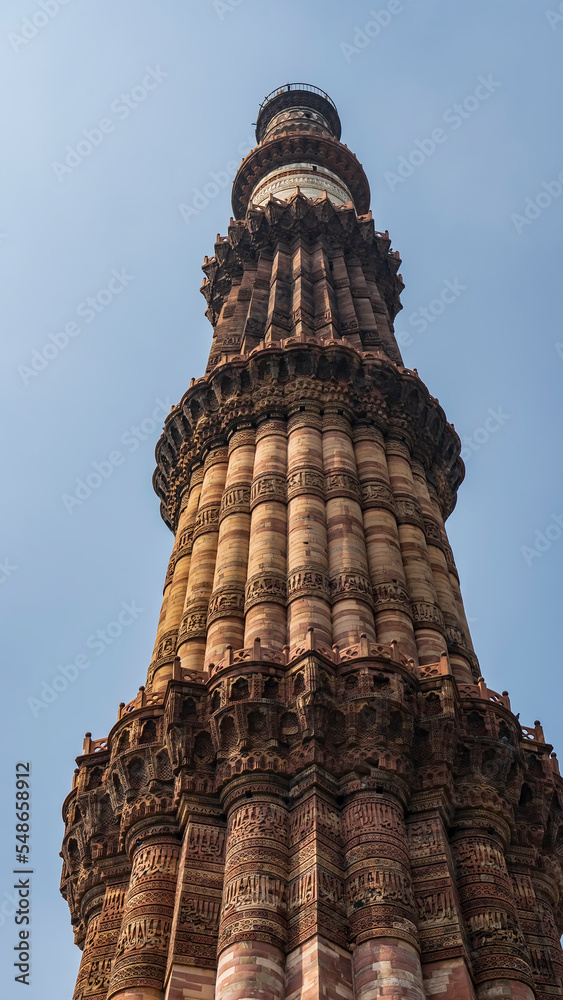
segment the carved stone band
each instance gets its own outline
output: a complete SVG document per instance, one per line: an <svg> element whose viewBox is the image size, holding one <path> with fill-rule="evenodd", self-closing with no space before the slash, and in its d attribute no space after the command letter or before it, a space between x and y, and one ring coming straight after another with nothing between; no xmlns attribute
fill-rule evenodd
<svg viewBox="0 0 563 1000"><path fill-rule="evenodd" d="M349 598L359 598L365 601L371 601L373 596L372 588L370 580L361 573L353 572L344 572L336 576L331 577L330 582L330 587L331 597L333 601Z"/></svg>
<svg viewBox="0 0 563 1000"><path fill-rule="evenodd" d="M347 470L340 470L336 469L326 474L325 481L326 499L342 497L347 497L359 502L361 499L361 494L360 485L357 477Z"/></svg>
<svg viewBox="0 0 563 1000"><path fill-rule="evenodd" d="M271 602L285 605L287 596L287 584L285 578L277 577L270 575L260 575L252 578L247 582L245 590L245 611L257 604L265 602Z"/></svg>
<svg viewBox="0 0 563 1000"><path fill-rule="evenodd" d="M176 652L177 630L172 630L167 632L161 637L156 653L156 661L158 665L163 659L173 658Z"/></svg>
<svg viewBox="0 0 563 1000"><path fill-rule="evenodd" d="M254 509L257 504L264 501L276 501L285 502L286 498L286 482L284 477L279 475L262 475L254 479L250 493L250 509Z"/></svg>
<svg viewBox="0 0 563 1000"><path fill-rule="evenodd" d="M211 597L208 609L207 618L207 624L218 618L227 617L244 617L244 608L245 602L244 593L240 590L224 588L215 592Z"/></svg>
<svg viewBox="0 0 563 1000"><path fill-rule="evenodd" d="M324 473L319 470L312 468L303 468L292 471L287 478L287 499L290 500L301 495L314 495L324 498L325 490L325 478Z"/></svg>
<svg viewBox="0 0 563 1000"><path fill-rule="evenodd" d="M433 604L424 602L412 602L414 625L417 626L434 625L444 631L444 625L443 616L439 607Z"/></svg>
<svg viewBox="0 0 563 1000"><path fill-rule="evenodd" d="M183 615L179 630L178 639L180 642L196 638L205 638L207 631L207 603L199 602L195 602L188 607Z"/></svg>
<svg viewBox="0 0 563 1000"><path fill-rule="evenodd" d="M424 529L426 537L428 543L432 544L444 550L444 543L440 523L432 518L424 517Z"/></svg>
<svg viewBox="0 0 563 1000"><path fill-rule="evenodd" d="M194 540L200 535L212 531L218 531L220 504L210 504L204 506L198 510L194 528L193 536Z"/></svg>
<svg viewBox="0 0 563 1000"><path fill-rule="evenodd" d="M249 487L241 485L239 486L234 486L224 492L222 499L220 508L219 523L228 515L234 513L249 513L250 509L250 500L251 492Z"/></svg>
<svg viewBox="0 0 563 1000"><path fill-rule="evenodd" d="M422 529L424 528L422 513L418 500L413 496L397 496L396 501L397 513L396 515L398 524L412 524Z"/></svg>
<svg viewBox="0 0 563 1000"><path fill-rule="evenodd" d="M176 550L176 557L177 559L183 556L191 553L193 544L194 528L192 524L188 527L184 528L178 538L178 542Z"/></svg>
<svg viewBox="0 0 563 1000"><path fill-rule="evenodd" d="M320 570L310 566L301 566L295 568L288 578L288 602L303 595L318 596L326 600L330 600L330 582L328 577Z"/></svg>
<svg viewBox="0 0 563 1000"><path fill-rule="evenodd" d="M388 483L380 480L368 480L361 483L361 498L364 509L379 508L384 507L394 514L396 513L396 507L394 495Z"/></svg>
<svg viewBox="0 0 563 1000"><path fill-rule="evenodd" d="M388 610L400 610L407 613L412 616L412 611L409 593L404 583L396 578L391 580L379 583L374 586L374 602L376 611Z"/></svg>

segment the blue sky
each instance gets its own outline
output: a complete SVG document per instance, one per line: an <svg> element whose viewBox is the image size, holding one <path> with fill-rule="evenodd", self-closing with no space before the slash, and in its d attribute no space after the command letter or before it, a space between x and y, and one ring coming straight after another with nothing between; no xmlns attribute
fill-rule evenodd
<svg viewBox="0 0 563 1000"><path fill-rule="evenodd" d="M5 997L21 995L12 977L14 930L10 912L13 858L12 805L15 761L30 760L33 774L33 974L29 1000L68 1000L79 965L65 902L59 897L61 810L85 730L104 737L116 719L118 703L131 699L146 676L172 537L161 520L150 480L163 413L204 370L211 335L199 289L202 263L231 215L229 176L252 140L252 125L264 94L287 81L302 80L327 89L341 113L344 141L356 152L370 179L374 218L403 256L404 308L396 322L406 364L417 369L464 439L467 473L449 528L477 654L490 687L508 691L524 725L541 719L548 739L562 749L560 649L556 638L561 615L563 483L561 469L563 338L560 297L563 154L560 115L563 21L558 2L519 0L454 4L441 0L369 2L237 0L188 2L145 0L44 2L5 0L0 16L3 158L1 173L0 239L3 357L1 380L3 477L0 564L4 705L1 775L5 814L0 844L0 957ZM79 656L88 663L47 708L34 713L28 701ZM453 304L439 306L446 281L458 289ZM97 472L103 481L88 493L77 482ZM197 206L185 220L179 205Z"/></svg>

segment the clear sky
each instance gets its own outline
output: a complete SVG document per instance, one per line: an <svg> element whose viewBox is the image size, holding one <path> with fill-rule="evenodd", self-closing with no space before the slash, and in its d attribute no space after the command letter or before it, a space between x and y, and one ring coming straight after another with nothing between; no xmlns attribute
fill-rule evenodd
<svg viewBox="0 0 563 1000"><path fill-rule="evenodd" d="M561 136L563 21L558 1L526 0L401 0L388 3L327 0L183 0L66 0L4 0L0 14L2 121L0 256L2 299L1 443L3 480L0 539L3 690L1 777L4 807L0 859L0 976L2 996L70 1000L78 964L66 904L59 896L61 808L85 731L104 737L116 719L118 703L132 699L147 674L172 536L161 520L151 481L156 443L166 410L204 370L211 335L199 289L203 258L229 223L231 171L250 144L259 103L270 90L288 81L307 81L327 90L340 109L344 141L356 152L369 177L376 228L388 230L403 259L404 309L396 321L406 364L417 369L465 441L467 476L449 527L476 649L490 687L508 691L524 725L541 719L548 739L563 751L561 650L559 644L563 536L561 463L563 362L561 251L563 144ZM33 778L33 975L29 990L13 982L12 894L14 767L17 760L31 761ZM89 663L46 708L32 710L53 678L80 655ZM124 604L135 607L120 635L96 640L96 632L114 623ZM439 305L447 281L457 289L454 303ZM99 481L101 468L107 475L88 495L76 480Z"/></svg>

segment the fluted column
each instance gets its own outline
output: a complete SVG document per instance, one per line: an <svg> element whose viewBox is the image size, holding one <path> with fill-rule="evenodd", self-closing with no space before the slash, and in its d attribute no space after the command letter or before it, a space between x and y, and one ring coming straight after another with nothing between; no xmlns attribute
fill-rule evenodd
<svg viewBox="0 0 563 1000"><path fill-rule="evenodd" d="M292 254L292 291L291 314L293 326L292 336L311 336L315 333L313 288L311 278L311 255L304 245L300 242Z"/></svg>
<svg viewBox="0 0 563 1000"><path fill-rule="evenodd" d="M480 671L477 658L475 654L461 593L459 577L454 558L445 527L442 522L441 534L444 553L448 570L449 579L459 622L462 630L461 643L465 652L465 658L469 663L473 683L480 675ZM439 511L438 501L434 499L435 508Z"/></svg>
<svg viewBox="0 0 563 1000"><path fill-rule="evenodd" d="M535 985L541 997L543 991L549 995L558 995L563 989L563 959L559 934L553 920L553 909L558 905L559 891L556 885L550 885L551 879L545 871L534 880L532 874L535 866L536 852L534 847L522 847L511 844L507 857L507 866L511 879L514 898L518 913L519 922L525 938Z"/></svg>
<svg viewBox="0 0 563 1000"><path fill-rule="evenodd" d="M193 472L186 502L181 511L171 559L173 567L169 585L165 590L155 646L155 660L153 668L149 671L148 688L154 690L164 689L172 674L172 667L176 654L179 627L183 612L189 575L193 542L193 533L201 492L204 472L202 467Z"/></svg>
<svg viewBox="0 0 563 1000"><path fill-rule="evenodd" d="M185 795L180 805L179 814L187 817L178 872L175 909L169 945L165 1000L214 1000L215 990L218 934L223 882L225 830L218 803L212 802L210 798Z"/></svg>
<svg viewBox="0 0 563 1000"><path fill-rule="evenodd" d="M342 822L346 878L346 892L351 941L356 944L353 956L355 1000L375 1000L386 995L396 1000L425 1000L419 952L403 805L391 790L361 789L358 783L351 785L349 796L342 810Z"/></svg>
<svg viewBox="0 0 563 1000"><path fill-rule="evenodd" d="M460 1000L476 1000L471 975L471 967L452 857L444 820L444 796L441 790L433 793L427 791L416 794L410 799L408 819L409 857L417 912L418 932L422 951L421 956L422 971L427 994L431 998L437 993Z"/></svg>
<svg viewBox="0 0 563 1000"><path fill-rule="evenodd" d="M350 282L344 250L338 249L331 256L333 283L336 299L338 314L340 320L339 324L341 337L345 335L348 342L359 350L363 349L360 333L360 328L355 306L355 301L352 295Z"/></svg>
<svg viewBox="0 0 563 1000"><path fill-rule="evenodd" d="M259 251L257 266L242 343L240 350L241 354L249 354L259 343L263 336L267 320L270 288L270 280L272 265L271 251L266 248Z"/></svg>
<svg viewBox="0 0 563 1000"><path fill-rule="evenodd" d="M224 886L218 949L217 1000L240 1000L251 997L255 1000L284 1000L284 950L287 938L286 915L287 895L287 815L284 786L272 776L259 779L244 776L228 787L223 800L228 819Z"/></svg>
<svg viewBox="0 0 563 1000"><path fill-rule="evenodd" d="M208 606L213 586L218 538L219 514L227 470L227 449L215 448L208 453L204 465L204 475L193 533L192 555L184 607L178 638L178 651L183 667L194 670L203 670L206 644Z"/></svg>
<svg viewBox="0 0 563 1000"><path fill-rule="evenodd" d="M286 1000L317 1000L322 997L328 1000L353 1000L351 958L348 942L344 888L340 809L336 802L339 786L322 768L313 766L300 774L292 783L293 806L289 814L288 950L286 961Z"/></svg>
<svg viewBox="0 0 563 1000"><path fill-rule="evenodd" d="M420 463L413 461L412 466L414 485L422 513L427 549L439 607L444 621L444 630L452 671L458 680L464 683L472 683L472 675L469 660L460 652L465 639L450 581L448 568L442 538L442 522L436 518L436 511L431 499L424 470Z"/></svg>
<svg viewBox="0 0 563 1000"><path fill-rule="evenodd" d="M111 957L106 957L104 948L100 948L99 927L105 892L105 885L101 884L88 892L80 905L87 929L73 1000L81 1000L84 996L91 1000L105 1000L109 981L108 971L111 966Z"/></svg>
<svg viewBox="0 0 563 1000"><path fill-rule="evenodd" d="M249 646L259 637L263 645L281 650L286 643L287 549L286 475L287 471L287 434L285 422L281 419L268 419L259 425L256 434L256 450L251 495L251 526L245 602L246 619L244 645Z"/></svg>
<svg viewBox="0 0 563 1000"><path fill-rule="evenodd" d="M446 644L442 612L439 606L427 548L421 511L414 484L408 449L401 441L391 439L386 444L389 474L397 508L397 517L402 557L413 615L416 641L420 663L426 663L437 660Z"/></svg>
<svg viewBox="0 0 563 1000"><path fill-rule="evenodd" d="M479 1000L488 1000L496 996L506 996L515 1000L534 1000L531 971L528 965L524 942L505 859L505 848L509 833L507 825L495 812L467 809L457 815L451 841L461 905L471 947L473 971ZM502 988L504 982L511 992L494 992Z"/></svg>
<svg viewBox="0 0 563 1000"><path fill-rule="evenodd" d="M290 325L289 306L291 295L291 258L288 248L278 243L275 251L272 265L270 291L268 307L268 312L264 337L266 344L270 345L278 342L289 334Z"/></svg>
<svg viewBox="0 0 563 1000"><path fill-rule="evenodd" d="M395 502L390 482L382 433L374 427L359 425L354 431L355 453L359 479L361 485L363 517L369 567L374 596L376 633L378 642L388 644L395 639L399 642L402 652L416 660L418 656L414 634L411 609L401 552L397 522Z"/></svg>
<svg viewBox="0 0 563 1000"><path fill-rule="evenodd" d="M292 648L306 640L308 627L314 627L317 638L331 646L332 636L324 483L321 419L317 412L296 412L288 422L288 459L287 482L288 512L288 613L288 644Z"/></svg>
<svg viewBox="0 0 563 1000"><path fill-rule="evenodd" d="M347 418L331 411L325 414L323 421L323 458L325 474L328 552L332 602L332 635L334 644L345 646L357 641L362 632L374 641L375 630L372 589L369 573L358 480L350 425Z"/></svg>
<svg viewBox="0 0 563 1000"><path fill-rule="evenodd" d="M244 605L250 531L250 494L255 455L254 430L242 429L234 433L229 443L228 469L219 517L219 535L212 595L209 604L207 620L208 624L205 663L207 670L210 663L219 660L229 644L235 650L244 646Z"/></svg>
<svg viewBox="0 0 563 1000"><path fill-rule="evenodd" d="M313 257L313 291L315 326L317 336L333 340L338 338L338 311L332 279L331 263L327 251L322 245L315 250Z"/></svg>
<svg viewBox="0 0 563 1000"><path fill-rule="evenodd" d="M125 1000L143 1000L150 997L162 998L174 906L180 848L173 819L165 817L148 817L132 826L127 838L132 867L122 924L113 964L109 989L107 994L108 1000L115 997Z"/></svg>

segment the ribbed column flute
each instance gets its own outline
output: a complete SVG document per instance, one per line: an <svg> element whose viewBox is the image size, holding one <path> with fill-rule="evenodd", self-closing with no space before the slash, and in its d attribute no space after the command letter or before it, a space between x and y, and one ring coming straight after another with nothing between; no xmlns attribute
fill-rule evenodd
<svg viewBox="0 0 563 1000"><path fill-rule="evenodd" d="M258 426L256 434L256 450L251 495L251 528L245 601L246 619L244 645L249 646L259 637L263 645L281 650L287 641L286 607L287 585L287 517L286 504L287 436L286 423L281 419L268 419Z"/></svg>
<svg viewBox="0 0 563 1000"><path fill-rule="evenodd" d="M183 667L194 670L203 670L206 644L208 607L213 585L218 537L220 503L222 499L227 469L227 449L215 448L205 457L204 476L193 535L192 556L185 601L178 642L178 653Z"/></svg>
<svg viewBox="0 0 563 1000"><path fill-rule="evenodd" d="M235 650L244 646L244 600L247 571L250 530L250 485L253 473L255 450L253 429L241 429L234 433L229 443L228 469L219 517L219 533L213 590L209 604L207 640L205 662L207 668L223 656L225 649L229 644Z"/></svg>
<svg viewBox="0 0 563 1000"><path fill-rule="evenodd" d="M442 612L452 671L457 678L464 683L472 683L472 675L469 661L461 652L461 645L465 643L463 624L460 620L450 579L443 543L441 530L443 526L442 519L437 520L435 506L431 499L424 470L420 463L412 461L412 467L414 484L423 515L427 548L439 606Z"/></svg>
<svg viewBox="0 0 563 1000"><path fill-rule="evenodd" d="M306 639L308 629L313 622L317 637L330 646L332 642L331 609L330 603L322 441L322 421L317 412L296 412L288 421L288 468L287 473L288 521L288 644L292 648Z"/></svg>
<svg viewBox="0 0 563 1000"><path fill-rule="evenodd" d="M469 660L472 680L473 683L480 674L475 654L461 593L459 578L452 551L444 524L441 531L443 547L447 565L450 584L458 617L462 627L464 645L467 650L467 659ZM439 509L436 499L434 500L435 507Z"/></svg>
<svg viewBox="0 0 563 1000"><path fill-rule="evenodd" d="M368 566L359 488L350 424L346 417L330 411L323 418L323 459L325 474L328 548L331 585L333 644L345 646L357 641L363 632L370 639L375 640L375 627L372 603L372 591Z"/></svg>
<svg viewBox="0 0 563 1000"><path fill-rule="evenodd" d="M216 1000L284 1000L284 950L287 938L287 811L285 805L286 789L270 774L261 781L250 776L238 779L228 788L224 798L224 808L228 815L225 872L218 951Z"/></svg>
<svg viewBox="0 0 563 1000"><path fill-rule="evenodd" d="M165 687L172 674L172 666L176 653L178 631L183 611L189 575L193 542L193 533L201 492L204 472L202 467L192 473L187 501L181 512L172 555L174 565L172 577L169 586L165 591L155 646L155 661L154 669L149 675L149 688L157 690Z"/></svg>
<svg viewBox="0 0 563 1000"><path fill-rule="evenodd" d="M396 506L390 482L382 433L374 427L359 425L354 432L355 452L358 475L361 487L363 516L368 560L374 595L377 642L388 644L395 640L399 642L402 652L416 660L418 656L414 634L412 614L402 558L396 515Z"/></svg>
<svg viewBox="0 0 563 1000"><path fill-rule="evenodd" d="M367 790L352 790L342 810L342 823L346 877L346 892L351 941L356 943L353 958L355 1000L380 1000L382 982L393 1000L425 1000L422 978L413 894L410 872L403 804L390 792Z"/></svg>
<svg viewBox="0 0 563 1000"><path fill-rule="evenodd" d="M104 948L100 948L99 927L105 892L105 886L102 884L97 886L87 894L81 905L87 929L75 990L73 995L74 1000L78 1000L87 995L90 1000L105 1000L109 981L108 970L111 965L112 951L107 961L107 965L103 954Z"/></svg>
<svg viewBox="0 0 563 1000"><path fill-rule="evenodd" d="M386 449L390 481L395 496L402 558L413 613L416 641L420 663L427 663L438 659L446 644L442 614L439 607L427 548L421 511L414 484L408 449L402 442L392 439L386 442Z"/></svg>
<svg viewBox="0 0 563 1000"><path fill-rule="evenodd" d="M117 945L107 1000L116 997L125 1000L142 1000L162 997L173 914L180 847L173 818L149 817L134 825L129 832L127 840L132 868L119 940Z"/></svg>
<svg viewBox="0 0 563 1000"><path fill-rule="evenodd" d="M493 812L468 808L457 816L451 843L456 870L460 900L472 950L472 962L479 1000L488 1000L499 995L504 981L512 992L503 994L516 1000L534 1000L535 994L531 987L532 979L505 858L506 843L509 836L509 826Z"/></svg>

